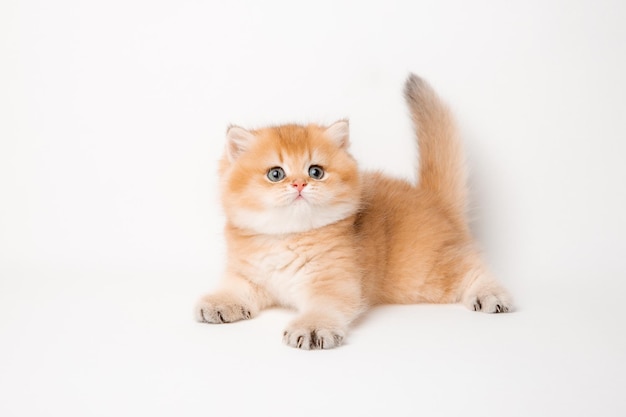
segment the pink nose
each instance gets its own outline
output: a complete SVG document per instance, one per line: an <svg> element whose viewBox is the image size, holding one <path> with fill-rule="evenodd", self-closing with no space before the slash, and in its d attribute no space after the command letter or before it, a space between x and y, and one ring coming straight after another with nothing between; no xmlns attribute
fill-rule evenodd
<svg viewBox="0 0 626 417"><path fill-rule="evenodd" d="M291 185L299 191L297 192L301 192L307 184L306 182L302 181L294 181Z"/></svg>

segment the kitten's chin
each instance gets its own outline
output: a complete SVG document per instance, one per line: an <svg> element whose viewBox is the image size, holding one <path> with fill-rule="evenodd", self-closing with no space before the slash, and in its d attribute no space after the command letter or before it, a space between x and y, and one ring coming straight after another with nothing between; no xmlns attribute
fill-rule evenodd
<svg viewBox="0 0 626 417"><path fill-rule="evenodd" d="M308 204L304 200L295 202L288 206L269 209L261 212L239 208L231 211L230 221L234 226L260 234L283 234L300 233L323 227L340 221L356 213L358 207L353 203L349 203L327 207L318 207Z"/></svg>

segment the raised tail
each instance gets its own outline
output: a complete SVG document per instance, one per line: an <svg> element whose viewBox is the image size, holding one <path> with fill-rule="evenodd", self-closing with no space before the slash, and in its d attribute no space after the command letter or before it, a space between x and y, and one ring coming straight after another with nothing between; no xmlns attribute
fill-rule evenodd
<svg viewBox="0 0 626 417"><path fill-rule="evenodd" d="M414 74L410 74L405 83L404 93L416 131L419 154L418 177L418 187L436 196L448 209L461 216L465 215L467 195L466 184L466 171L462 146L458 134L455 122L450 111L427 82Z"/></svg>

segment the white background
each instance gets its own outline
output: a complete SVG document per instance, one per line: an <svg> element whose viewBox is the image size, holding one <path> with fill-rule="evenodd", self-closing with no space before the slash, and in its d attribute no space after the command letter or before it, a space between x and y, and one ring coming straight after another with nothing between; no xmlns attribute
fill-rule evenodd
<svg viewBox="0 0 626 417"><path fill-rule="evenodd" d="M455 416L626 415L626 346L624 302L626 207L626 4L622 1L364 1L360 2L146 1L3 1L0 9L0 415L235 416L254 415ZM473 228L491 267L517 299L517 313L496 316L472 313L459 306L391 306L374 309L355 325L345 346L333 351L303 352L281 345L282 329L294 313L275 309L247 322L224 326L196 324L191 318L194 301L217 282L223 263L222 223L216 188L216 169L228 123L252 127L285 122L329 122L348 116L351 121L353 152L362 165L410 179L415 162L411 128L400 90L409 70L426 77L454 109L464 136L470 169Z"/></svg>

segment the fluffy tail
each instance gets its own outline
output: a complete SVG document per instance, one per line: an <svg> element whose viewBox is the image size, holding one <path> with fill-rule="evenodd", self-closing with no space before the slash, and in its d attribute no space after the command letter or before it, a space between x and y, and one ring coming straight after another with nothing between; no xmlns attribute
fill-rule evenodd
<svg viewBox="0 0 626 417"><path fill-rule="evenodd" d="M418 187L433 194L450 210L459 215L465 215L467 197L466 184L466 171L462 146L459 139L456 126L450 111L427 82L414 74L410 74L405 84L404 93L416 130L419 153L418 180Z"/></svg>

